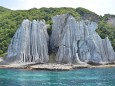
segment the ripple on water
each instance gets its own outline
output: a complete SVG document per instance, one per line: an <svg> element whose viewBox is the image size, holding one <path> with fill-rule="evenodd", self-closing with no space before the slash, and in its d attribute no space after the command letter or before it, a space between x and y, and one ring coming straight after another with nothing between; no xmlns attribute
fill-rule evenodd
<svg viewBox="0 0 115 86"><path fill-rule="evenodd" d="M31 71L19 69L0 69L0 86L115 86L115 68L97 68L95 69L83 69L68 71L43 71L31 70Z"/></svg>

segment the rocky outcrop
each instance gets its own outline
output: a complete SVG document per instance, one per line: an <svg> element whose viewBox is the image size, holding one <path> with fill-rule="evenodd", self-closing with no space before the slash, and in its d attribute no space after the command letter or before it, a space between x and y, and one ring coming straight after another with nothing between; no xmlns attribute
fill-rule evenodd
<svg viewBox="0 0 115 86"><path fill-rule="evenodd" d="M112 25L110 26L115 27L115 17L112 17L107 20L107 24Z"/></svg>
<svg viewBox="0 0 115 86"><path fill-rule="evenodd" d="M59 15L55 16L52 18L53 22L52 29L52 33L50 39L50 45L49 42L49 37L47 33L47 26L45 23L45 21L39 21L33 20L32 22L28 20L24 20L19 28L13 37L9 46L7 55L5 59L5 62L16 64L17 63L25 64L46 63L51 61L61 63L78 63L76 64L87 63L100 64L111 63L115 62L115 54L110 42L108 38L102 39L101 38L95 30L97 29L97 24L94 22L87 20L76 21L74 17L69 14L62 14L64 15ZM52 57L51 55L49 61L48 50L50 50L53 52L50 54L54 56ZM55 60L57 61L54 61L54 57L55 58Z"/></svg>
<svg viewBox="0 0 115 86"><path fill-rule="evenodd" d="M19 28L13 37L11 41L11 43L8 48L8 53L6 58L5 59L6 62L24 63L44 63L48 62L49 59L48 54L48 46L47 48L49 39L47 32L47 27L44 20L43 21L39 21L33 20L32 22L28 20L24 20Z"/></svg>
<svg viewBox="0 0 115 86"><path fill-rule="evenodd" d="M90 20L98 23L100 20L99 16L95 14L84 14L81 18L84 20Z"/></svg>
<svg viewBox="0 0 115 86"><path fill-rule="evenodd" d="M64 15L59 15L55 16L52 18L53 22L52 29L52 34L50 40L50 45L51 49L56 55L56 61L59 63L83 63L81 62L90 63L94 63L98 64L111 63L115 61L115 54L111 45L111 43L108 38L102 39L101 38L97 33L95 30L97 29L97 24L95 22L87 21L89 20L76 21L74 17L68 14L62 14Z"/></svg>

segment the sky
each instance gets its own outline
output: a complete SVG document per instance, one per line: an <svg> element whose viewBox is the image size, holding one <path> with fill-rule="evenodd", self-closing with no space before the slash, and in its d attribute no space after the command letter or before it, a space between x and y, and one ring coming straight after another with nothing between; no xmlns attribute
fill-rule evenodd
<svg viewBox="0 0 115 86"><path fill-rule="evenodd" d="M21 10L34 8L49 7L70 7L74 8L81 7L88 9L91 11L92 11L98 14L99 15L109 14L107 13L112 14L114 14L115 16L115 0L0 0L0 6L1 6L14 10Z"/></svg>

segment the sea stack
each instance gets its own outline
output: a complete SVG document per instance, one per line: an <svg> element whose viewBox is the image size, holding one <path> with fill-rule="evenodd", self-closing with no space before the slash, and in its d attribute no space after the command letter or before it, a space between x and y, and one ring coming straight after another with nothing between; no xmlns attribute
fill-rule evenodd
<svg viewBox="0 0 115 86"><path fill-rule="evenodd" d="M27 20L24 20L19 28L16 32L12 39L10 44L8 48L7 57L5 59L6 62L21 63L44 63L48 62L49 59L48 54L48 45L49 37L47 33L47 25L46 25L44 20L40 21L33 20L32 22L26 19Z"/></svg>
<svg viewBox="0 0 115 86"><path fill-rule="evenodd" d="M95 22L87 20L76 21L74 17L72 15L68 14L62 14L64 15L59 15L55 16L52 18L53 22L52 29L52 34L50 40L50 47L53 53L57 54L56 55L55 57L57 62L60 63L82 63L82 62L86 63L103 64L107 63L111 63L115 62L115 53L112 47L111 43L108 38L102 39L101 38L95 30L99 27L98 26Z"/></svg>

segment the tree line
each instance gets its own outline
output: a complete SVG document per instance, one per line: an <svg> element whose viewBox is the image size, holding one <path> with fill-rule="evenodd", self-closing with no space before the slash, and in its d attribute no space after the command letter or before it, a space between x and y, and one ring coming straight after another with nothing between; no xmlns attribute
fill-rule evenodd
<svg viewBox="0 0 115 86"><path fill-rule="evenodd" d="M65 13L69 13L77 19L75 20L87 19L91 19L89 20L94 21L98 23L98 27L99 29L97 31L102 38L104 38L108 36L110 39L114 48L115 51L115 27L113 27L107 24L107 20L110 16L115 17L114 15L107 14L104 16L100 16L95 13L88 10L84 8L78 7L80 8L73 9L75 8L63 8L65 7L61 8L39 8L41 9L34 8L27 10L11 10L0 6L0 57L2 57L6 55L8 46L11 40L11 39L21 23L24 19L34 20L35 18L35 20L39 19L43 19L47 22L45 23L52 25L52 20L51 18L56 15L64 14ZM52 30L51 26L48 28L48 32L50 36L51 28Z"/></svg>

